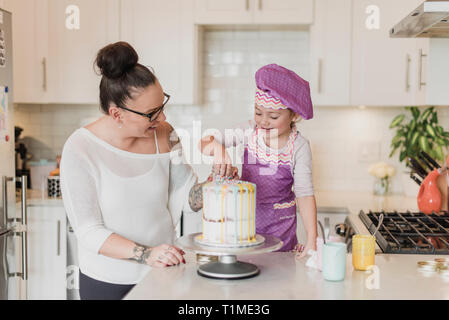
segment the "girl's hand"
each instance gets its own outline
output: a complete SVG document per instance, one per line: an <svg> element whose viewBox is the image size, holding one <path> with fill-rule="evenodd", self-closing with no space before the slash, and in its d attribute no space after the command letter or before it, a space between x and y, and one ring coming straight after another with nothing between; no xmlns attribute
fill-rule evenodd
<svg viewBox="0 0 449 320"><path fill-rule="evenodd" d="M172 245L164 244L153 248L150 255L147 260L147 264L152 267L162 268L170 266L177 265L181 263L185 264L185 260L183 256L186 253L181 249Z"/></svg>
<svg viewBox="0 0 449 320"><path fill-rule="evenodd" d="M308 240L305 246L298 244L297 245L294 250L295 252L296 250L296 259L300 259L308 255L309 250L313 250L315 251L317 250L316 245L316 239L312 239L314 240Z"/></svg>
<svg viewBox="0 0 449 320"><path fill-rule="evenodd" d="M224 146L220 145L217 144L217 145L214 151L214 155L213 174L216 175L228 178L229 177L233 177L235 172L234 171L232 165L232 161Z"/></svg>

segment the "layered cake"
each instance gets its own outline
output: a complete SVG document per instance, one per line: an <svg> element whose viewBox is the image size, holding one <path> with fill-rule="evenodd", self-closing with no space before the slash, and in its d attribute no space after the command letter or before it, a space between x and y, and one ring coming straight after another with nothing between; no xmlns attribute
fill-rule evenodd
<svg viewBox="0 0 449 320"><path fill-rule="evenodd" d="M215 179L217 180L208 183L203 186L203 203L202 226L202 234L198 239L203 243L212 244L219 244L233 246L251 245L256 243L255 211L256 203L256 185L248 182L237 180Z"/></svg>

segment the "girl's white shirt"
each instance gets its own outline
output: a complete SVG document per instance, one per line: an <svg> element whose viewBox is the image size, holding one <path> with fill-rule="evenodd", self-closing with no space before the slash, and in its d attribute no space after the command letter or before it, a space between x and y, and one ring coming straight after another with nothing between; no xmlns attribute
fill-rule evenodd
<svg viewBox="0 0 449 320"><path fill-rule="evenodd" d="M291 163L291 172L294 179L293 190L297 198L302 197L313 196L315 192L314 191L312 169L312 154L309 141L305 138L296 127L292 130L297 130L297 134L293 144ZM216 140L227 148L243 146L247 145L250 138L256 129L256 123L253 119L243 122L231 128L220 131L216 130L213 135ZM283 153L290 147L287 145L280 149L273 149L267 146L261 136L258 136L257 142L262 149L267 150L271 153L276 154ZM240 149L237 155L241 165L243 162L243 150Z"/></svg>

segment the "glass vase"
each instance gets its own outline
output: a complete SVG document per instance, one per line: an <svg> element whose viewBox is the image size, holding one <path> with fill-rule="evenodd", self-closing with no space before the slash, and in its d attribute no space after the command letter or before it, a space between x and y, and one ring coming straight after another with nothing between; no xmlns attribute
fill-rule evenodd
<svg viewBox="0 0 449 320"><path fill-rule="evenodd" d="M383 178L377 178L374 184L374 194L379 196L383 196L388 194L389 190L389 178L387 177Z"/></svg>

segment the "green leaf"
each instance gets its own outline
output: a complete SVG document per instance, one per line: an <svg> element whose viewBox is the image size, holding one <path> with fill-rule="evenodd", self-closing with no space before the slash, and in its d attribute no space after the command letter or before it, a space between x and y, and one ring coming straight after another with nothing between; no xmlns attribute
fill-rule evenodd
<svg viewBox="0 0 449 320"><path fill-rule="evenodd" d="M430 121L435 124L438 123L438 116L436 111L435 110L432 114L432 117Z"/></svg>
<svg viewBox="0 0 449 320"><path fill-rule="evenodd" d="M400 153L400 158L399 159L401 163L405 158L406 156L406 151L405 150Z"/></svg>
<svg viewBox="0 0 449 320"><path fill-rule="evenodd" d="M410 110L415 120L417 120L419 118L420 112L418 108L416 107L412 107Z"/></svg>
<svg viewBox="0 0 449 320"><path fill-rule="evenodd" d="M426 128L427 134L428 132L430 136L435 138L436 137L436 133L433 127L429 124L427 126L426 124Z"/></svg>
<svg viewBox="0 0 449 320"><path fill-rule="evenodd" d="M414 132L410 130L407 135L405 142L406 147L407 146L411 146L411 143L410 143L412 139L412 137L414 133Z"/></svg>
<svg viewBox="0 0 449 320"><path fill-rule="evenodd" d="M426 152L428 152L429 151L428 142L425 136L420 136L419 139L419 145L421 149L422 150Z"/></svg>
<svg viewBox="0 0 449 320"><path fill-rule="evenodd" d="M391 123L389 128L391 129L392 128L396 127L404 120L405 116L406 115L401 114L401 115L396 116Z"/></svg>
<svg viewBox="0 0 449 320"><path fill-rule="evenodd" d="M416 129L417 124L416 120L412 120L412 122L410 124L410 130L413 131Z"/></svg>
<svg viewBox="0 0 449 320"><path fill-rule="evenodd" d="M398 134L392 139L392 140L391 144L393 145L395 144L403 138L403 136Z"/></svg>
<svg viewBox="0 0 449 320"><path fill-rule="evenodd" d="M389 156L390 159L398 149L399 147L399 146L395 147L394 147L391 152Z"/></svg>
<svg viewBox="0 0 449 320"><path fill-rule="evenodd" d="M438 127L437 125L436 130L439 135L442 135L444 131L443 127L439 126Z"/></svg>
<svg viewBox="0 0 449 320"><path fill-rule="evenodd" d="M421 121L423 121L427 120L427 119L431 114L434 108L435 107L431 107L427 109L426 109L421 116Z"/></svg>
<svg viewBox="0 0 449 320"><path fill-rule="evenodd" d="M442 134L444 137L448 137L449 139L449 132L444 132Z"/></svg>
<svg viewBox="0 0 449 320"><path fill-rule="evenodd" d="M444 161L444 154L441 146L437 146L439 147L435 148L436 158L437 160Z"/></svg>
<svg viewBox="0 0 449 320"><path fill-rule="evenodd" d="M410 146L412 146L413 147L416 143L419 136L420 135L419 132L416 131L413 135L410 141Z"/></svg>
<svg viewBox="0 0 449 320"><path fill-rule="evenodd" d="M436 141L438 145L443 146L447 145L446 144L445 140L444 140L440 138L436 138L435 141Z"/></svg>

